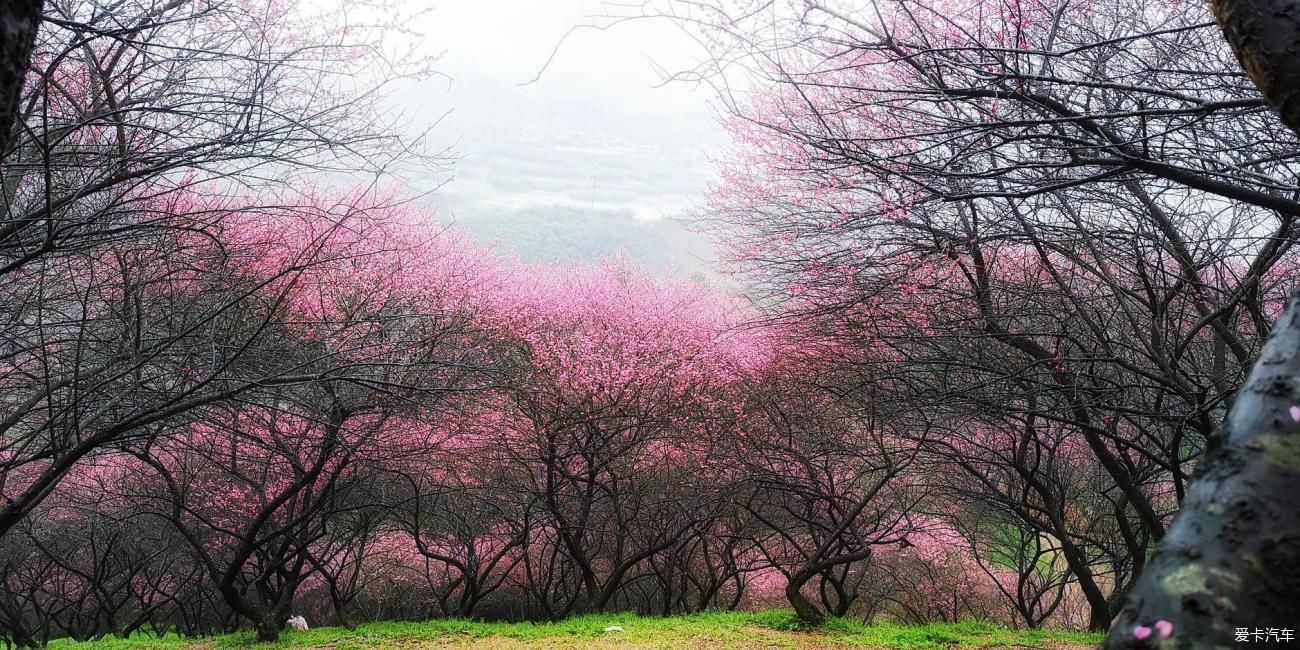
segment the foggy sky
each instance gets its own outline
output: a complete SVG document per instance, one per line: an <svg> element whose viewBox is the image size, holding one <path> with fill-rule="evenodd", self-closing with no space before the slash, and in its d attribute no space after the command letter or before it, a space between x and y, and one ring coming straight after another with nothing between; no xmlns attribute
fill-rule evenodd
<svg viewBox="0 0 1300 650"><path fill-rule="evenodd" d="M393 100L427 118L451 111L430 135L431 142L452 146L459 155L450 180L433 199L442 219L473 231L483 242L494 240L525 258L571 261L611 254L622 244L632 259L660 271L674 264L680 274L700 271L711 249L704 237L691 233L677 221L691 205L700 203L709 173L707 154L725 142L710 107L710 90L677 83L664 85L655 65L672 70L686 68L698 53L673 24L646 20L620 24L603 31L582 28L564 36L572 26L594 22L602 10L599 0L442 0L413 27L427 35L420 48L443 53L435 68L451 77L404 90Z"/></svg>

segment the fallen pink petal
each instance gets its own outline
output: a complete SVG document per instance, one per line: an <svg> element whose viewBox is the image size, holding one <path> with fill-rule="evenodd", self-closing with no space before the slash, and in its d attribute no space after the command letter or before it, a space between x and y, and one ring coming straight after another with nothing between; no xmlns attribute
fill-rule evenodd
<svg viewBox="0 0 1300 650"><path fill-rule="evenodd" d="M1168 639L1173 635L1174 629L1174 624L1166 620L1160 620L1153 624L1153 627L1158 637L1163 640Z"/></svg>

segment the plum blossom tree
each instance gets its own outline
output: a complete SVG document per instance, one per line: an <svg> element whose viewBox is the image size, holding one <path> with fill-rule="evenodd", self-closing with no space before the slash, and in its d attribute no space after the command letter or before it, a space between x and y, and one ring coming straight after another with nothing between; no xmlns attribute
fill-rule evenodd
<svg viewBox="0 0 1300 650"><path fill-rule="evenodd" d="M472 618L483 601L502 588L523 559L521 551L529 536L520 500L527 497L503 492L500 483L501 466L483 461L491 456L487 445L497 437L493 428L506 422L498 408L507 405L501 400L472 395L472 404L453 406L439 422L448 437L437 449L428 451L400 468L390 468L389 487L399 495L393 506L397 527L414 555L423 559L420 571L436 605L434 615Z"/></svg>
<svg viewBox="0 0 1300 650"><path fill-rule="evenodd" d="M865 573L865 598L870 599L873 613L885 613L897 620L916 625L939 621L946 622L997 617L1003 604L998 589L999 579L1006 576L989 576L971 554L968 540L962 533L938 518L921 515L915 517L905 543L881 547Z"/></svg>
<svg viewBox="0 0 1300 650"><path fill-rule="evenodd" d="M786 11L768 3L669 3L657 5L706 37L716 55L694 74L726 82L741 64L756 82L753 90L721 89L735 146L708 210L735 267L768 296L830 329L894 356L900 397L913 406L950 412L957 421L994 414L1005 420L994 427L1026 431L1050 448L1055 429L1082 443L1101 480L1087 506L1108 518L1106 539L1070 565L1081 585L1088 563L1122 579L1114 592L1092 591L1093 628L1107 628L1136 572L1184 499L1195 468L1280 309L1294 258L1297 206L1291 199L1295 171L1295 142L1238 68L1203 7L1138 2L880 2L864 13L842 3L813 0Z"/></svg>
<svg viewBox="0 0 1300 650"><path fill-rule="evenodd" d="M160 478L135 489L134 497L145 504L146 512L173 524L203 565L228 607L253 622L260 640L274 640L290 613L293 597L309 571L309 547L324 535L321 513L343 485L351 462L350 417L344 405L335 402L317 425L290 413L247 411L231 415L227 430L196 425L192 434L172 438L138 455ZM156 492L161 499L145 496Z"/></svg>
<svg viewBox="0 0 1300 650"><path fill-rule="evenodd" d="M548 533L540 540L553 561L557 552L577 574L553 586L572 586L574 590L559 598L559 616L580 607L600 612L614 603L626 583L645 571L654 557L670 550L699 523L700 511L683 506L690 502L685 478L702 466L695 444L712 438L719 393L755 360L756 347L749 337L729 330L743 321L732 301L690 284L656 285L649 276L616 260L598 267L566 273L538 274L490 313L506 336L522 349L509 381L510 400L517 416L509 418L494 446L524 492L531 495Z"/></svg>
<svg viewBox="0 0 1300 650"><path fill-rule="evenodd" d="M926 491L905 474L919 452L909 439L891 432L900 423L871 402L868 388L845 389L853 383L835 380L835 367L820 359L810 359L792 346L783 350L746 391L740 408L743 415L735 430L737 454L727 462L737 465L736 479L748 488L739 504L766 528L757 547L786 580L784 592L797 617L808 626L820 625L828 614L844 616L858 598L857 583L865 566L879 547L902 543L911 531L909 515ZM818 606L805 592L815 583L822 604Z"/></svg>
<svg viewBox="0 0 1300 650"><path fill-rule="evenodd" d="M329 512L324 515L324 535L307 550L307 561L312 571L301 586L300 592L324 591L335 620L339 625L350 628L355 625L351 611L355 600L383 574L379 571L371 571L370 561L375 553L373 546L380 542L384 533L385 518L381 500L373 494L382 482L372 479L359 479L342 495L336 494ZM324 617L310 617L318 622Z"/></svg>
<svg viewBox="0 0 1300 650"><path fill-rule="evenodd" d="M210 232L165 239L184 253L129 266L161 273L177 293L240 291L248 295L228 311L229 326L260 328L254 360L292 368L291 381L265 383L158 423L151 435L124 439L85 458L4 544L18 552L35 543L43 562L24 567L0 564L0 616L13 621L10 639L27 646L53 635L88 636L137 628L195 634L252 625L262 639L274 638L291 614L344 621L453 615L543 619L596 609L665 613L791 601L807 620L864 611L929 619L1001 612L987 575L960 550L903 557L893 550L924 541L915 511L929 500L917 468L939 456L919 432L942 424L946 411L891 410L896 352L806 324L755 328L755 309L728 294L694 284L661 282L618 261L578 271L531 267L486 257L453 234L430 231L428 221L410 210L354 195L334 204L319 198L280 214L231 209ZM116 523L155 531L161 553L79 554L76 545L49 543L50 531L36 524L80 509L107 517L67 516L69 538L112 541ZM930 603L907 597L900 569L941 580L967 596ZM199 356L178 360L176 377L187 381ZM96 475L100 463L118 470Z"/></svg>
<svg viewBox="0 0 1300 650"><path fill-rule="evenodd" d="M319 379L253 395L244 394L238 406L212 409L182 431L149 444L136 455L158 473L167 499L153 512L174 524L201 560L229 607L254 622L260 639L274 641L313 559L312 550L324 538L331 507L366 477L443 442L438 433L414 418L420 411L437 408L439 394L473 388L477 371L486 365L462 301L478 289L463 239L425 235L415 215L379 209L346 214L340 223L311 212L294 222L300 229L257 215L232 217L219 262L236 273L259 279L266 298L278 307L285 349L301 359L300 372L319 374ZM316 262L289 277L280 270L301 258L300 241L314 242Z"/></svg>
<svg viewBox="0 0 1300 650"><path fill-rule="evenodd" d="M403 20L396 14L369 24L293 2L264 3L144 0L103 4L62 0L47 3L18 100L18 112L0 163L0 332L0 494L0 536L33 510L79 460L111 444L156 433L161 422L293 372L268 358L238 365L238 356L271 344L257 341L270 331L258 323L249 287L225 286L192 256L212 251L201 240L218 235L220 221L237 212L282 216L299 214L301 173L309 171L376 173L417 152L370 108L389 79L423 72L425 62L389 57L382 38ZM9 3L6 12L32 4Z"/></svg>
<svg viewBox="0 0 1300 650"><path fill-rule="evenodd" d="M976 516L957 517L957 529L966 542L969 553L964 555L968 565L973 563L988 577L989 581L1014 613L1016 623L1029 628L1043 627L1067 601L1073 575L1068 563L1063 561L1061 545L1052 536L1027 526L1016 518L976 511Z"/></svg>

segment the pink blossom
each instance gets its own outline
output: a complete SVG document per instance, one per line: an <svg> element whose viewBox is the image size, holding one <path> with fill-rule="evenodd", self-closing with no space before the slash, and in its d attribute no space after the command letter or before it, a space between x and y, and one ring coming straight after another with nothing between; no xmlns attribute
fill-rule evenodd
<svg viewBox="0 0 1300 650"><path fill-rule="evenodd" d="M1168 639L1173 635L1174 629L1174 625L1170 621L1164 620L1159 620L1153 626L1158 637L1163 640Z"/></svg>

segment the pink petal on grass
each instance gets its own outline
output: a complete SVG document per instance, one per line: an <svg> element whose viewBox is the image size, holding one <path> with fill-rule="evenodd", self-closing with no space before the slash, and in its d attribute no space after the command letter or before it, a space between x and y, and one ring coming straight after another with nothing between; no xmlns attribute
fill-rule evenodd
<svg viewBox="0 0 1300 650"><path fill-rule="evenodd" d="M1149 627L1143 626L1136 626L1133 630L1133 635L1138 641L1145 640L1151 636L1153 630Z"/></svg>
<svg viewBox="0 0 1300 650"><path fill-rule="evenodd" d="M1172 623L1166 620L1158 620L1153 627L1158 637L1163 640L1169 638L1173 635L1174 627Z"/></svg>
<svg viewBox="0 0 1300 650"><path fill-rule="evenodd" d="M1289 410L1290 415L1293 421L1300 422L1300 405L1292 405Z"/></svg>

